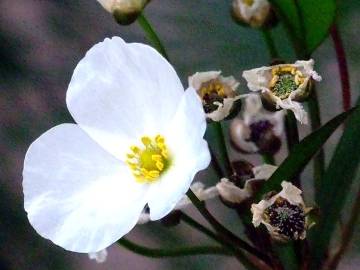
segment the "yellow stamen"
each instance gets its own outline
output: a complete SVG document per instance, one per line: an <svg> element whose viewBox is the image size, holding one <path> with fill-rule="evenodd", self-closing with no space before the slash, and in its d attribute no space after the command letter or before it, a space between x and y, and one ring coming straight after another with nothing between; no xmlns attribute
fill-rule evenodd
<svg viewBox="0 0 360 270"><path fill-rule="evenodd" d="M126 154L126 162L131 170L137 182L142 183L150 183L156 181L161 175L170 165L169 152L165 142L165 137L158 135L153 138L148 136L141 137L142 147L135 146L131 146L130 149L131 152Z"/></svg>

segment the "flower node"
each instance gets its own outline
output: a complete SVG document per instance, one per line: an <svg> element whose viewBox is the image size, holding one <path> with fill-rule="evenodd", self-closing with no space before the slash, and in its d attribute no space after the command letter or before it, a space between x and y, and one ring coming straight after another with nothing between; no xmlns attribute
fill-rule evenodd
<svg viewBox="0 0 360 270"><path fill-rule="evenodd" d="M144 135L141 139L142 143L142 147L134 146L130 147L131 152L127 154L126 162L130 168L137 181L143 183L148 182L152 182L159 178L160 175L169 167L170 163L169 154L167 146L166 147L164 136L158 135L153 138Z"/></svg>
<svg viewBox="0 0 360 270"><path fill-rule="evenodd" d="M296 240L302 235L305 229L305 214L302 208L296 205L292 205L285 199L279 197L272 205L265 210L265 214L270 224L277 229L279 233L291 239Z"/></svg>
<svg viewBox="0 0 360 270"><path fill-rule="evenodd" d="M277 67L272 69L272 78L270 82L269 88L275 95L281 99L285 99L303 83L305 79L304 75L297 69L295 67L287 66L282 67Z"/></svg>

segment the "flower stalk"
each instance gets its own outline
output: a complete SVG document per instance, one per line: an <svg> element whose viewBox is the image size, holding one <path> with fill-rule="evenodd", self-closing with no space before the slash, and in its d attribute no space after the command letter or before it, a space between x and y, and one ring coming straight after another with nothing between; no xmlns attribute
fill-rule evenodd
<svg viewBox="0 0 360 270"><path fill-rule="evenodd" d="M349 72L348 72L346 56L342 40L336 24L334 24L331 28L330 32L334 44L340 75L342 90L343 103L343 107L344 111L346 111L350 109L351 103L351 94L350 87Z"/></svg>
<svg viewBox="0 0 360 270"><path fill-rule="evenodd" d="M141 14L140 14L137 20L139 24L143 30L146 34L146 35L149 40L159 53L163 55L168 61L169 59L169 58L164 46L163 45L160 39L150 23L144 15L143 13Z"/></svg>

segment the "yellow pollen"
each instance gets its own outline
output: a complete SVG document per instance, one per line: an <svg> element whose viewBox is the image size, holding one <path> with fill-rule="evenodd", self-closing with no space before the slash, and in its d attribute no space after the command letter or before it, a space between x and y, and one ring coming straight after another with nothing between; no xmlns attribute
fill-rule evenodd
<svg viewBox="0 0 360 270"><path fill-rule="evenodd" d="M203 84L200 89L200 94L201 98L204 98L204 96L214 93L221 97L225 98L226 96L225 92L225 88L223 84L219 81L217 80L213 80Z"/></svg>
<svg viewBox="0 0 360 270"><path fill-rule="evenodd" d="M252 6L254 2L254 0L242 0L243 3L249 6Z"/></svg>
<svg viewBox="0 0 360 270"><path fill-rule="evenodd" d="M130 153L126 153L126 162L131 170L137 182L142 183L149 183L153 182L158 179L163 172L169 167L170 163L168 149L165 142L165 137L158 135L153 138L148 136L144 136L141 138L142 146L130 146Z"/></svg>

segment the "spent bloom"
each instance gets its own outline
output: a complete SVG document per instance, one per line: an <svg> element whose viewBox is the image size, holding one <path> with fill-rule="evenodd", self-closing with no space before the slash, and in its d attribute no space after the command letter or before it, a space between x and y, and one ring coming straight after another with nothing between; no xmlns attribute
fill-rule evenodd
<svg viewBox="0 0 360 270"><path fill-rule="evenodd" d="M250 199L255 195L257 190L262 186L263 182L267 180L273 174L277 167L271 165L265 164L251 168L251 172L246 172L246 178L244 178L244 174L242 175L234 175L228 179L223 177L220 182L216 186L220 195L222 199L227 205L235 207Z"/></svg>
<svg viewBox="0 0 360 270"><path fill-rule="evenodd" d="M206 127L206 121L201 102L195 90L190 88L185 91L173 67L155 50L147 45L136 43L125 43L119 36L103 41L92 47L76 67L67 91L66 100L69 111L77 124L61 124L47 131L31 144L25 157L23 175L24 202L29 221L39 234L67 250L87 253L100 251L109 246L131 230L137 222L145 206L149 208L151 221L161 219L171 211L183 197L197 172L207 167L210 161L210 156L207 144L203 137Z"/></svg>
<svg viewBox="0 0 360 270"><path fill-rule="evenodd" d="M309 218L306 216L312 208L306 208L301 195L302 191L290 183L283 180L282 185L282 190L278 193L270 197L271 198L261 200L258 204L252 204L251 209L253 215L253 219L252 221L255 227L258 227L261 223L265 225L270 234L274 239L282 241L292 240L305 239L307 230L310 226Z"/></svg>
<svg viewBox="0 0 360 270"><path fill-rule="evenodd" d="M244 153L254 153L258 152L264 154L275 154L280 149L281 143L281 138L284 128L284 112L283 110L275 112L269 112L264 109L262 104L261 99L258 95L250 95L246 98L241 118L236 118L231 122L230 129L230 135L231 141L234 147Z"/></svg>
<svg viewBox="0 0 360 270"><path fill-rule="evenodd" d="M238 22L249 25L252 27L262 27L269 19L272 14L271 5L267 0L233 0L232 7L232 14L234 19Z"/></svg>
<svg viewBox="0 0 360 270"><path fill-rule="evenodd" d="M200 97L207 117L213 121L220 121L227 117L230 113L233 107L235 101L243 97L236 93L239 83L233 76L225 77L221 76L221 71L209 71L207 72L198 72L189 77L188 80L189 86L195 89Z"/></svg>
<svg viewBox="0 0 360 270"><path fill-rule="evenodd" d="M150 1L151 0L97 0L103 7L104 9L113 15L115 19L119 24L126 25L133 23L141 13L142 11L145 7Z"/></svg>
<svg viewBox="0 0 360 270"><path fill-rule="evenodd" d="M293 111L297 120L305 124L309 123L307 113L300 102L307 98L310 95L312 78L313 79L320 82L321 78L313 69L314 62L312 59L307 61L297 61L293 64L283 64L266 67L262 67L249 70L243 72L243 76L247 81L247 85L251 91L261 91L262 97L270 104L274 105L277 109L281 108Z"/></svg>

